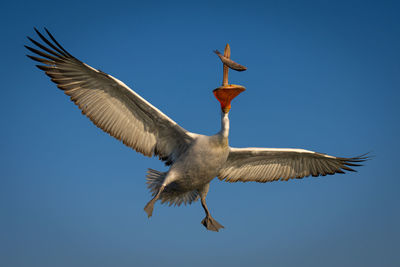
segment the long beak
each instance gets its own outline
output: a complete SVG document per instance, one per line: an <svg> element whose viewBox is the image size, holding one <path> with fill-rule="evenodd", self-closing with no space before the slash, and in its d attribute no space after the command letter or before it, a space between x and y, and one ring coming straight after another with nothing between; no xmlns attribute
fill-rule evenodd
<svg viewBox="0 0 400 267"><path fill-rule="evenodd" d="M245 87L238 85L230 84L232 85L226 85L213 90L213 92L215 96L220 103L221 105L221 109L224 113L228 113L231 107L231 101L237 96L244 91L245 91Z"/></svg>

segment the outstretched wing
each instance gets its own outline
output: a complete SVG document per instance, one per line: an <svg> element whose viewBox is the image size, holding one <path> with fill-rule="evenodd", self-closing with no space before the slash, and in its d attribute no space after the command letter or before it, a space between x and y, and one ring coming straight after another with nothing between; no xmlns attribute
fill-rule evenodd
<svg viewBox="0 0 400 267"><path fill-rule="evenodd" d="M294 178L301 178L309 176L320 176L331 175L337 173L344 173L344 171L355 171L350 167L361 166L359 163L364 161L368 158L364 155L358 157L348 158L335 157L320 153L301 149L286 149L264 148L230 148L228 159L218 174L218 179L230 182L235 182L239 181L244 182L251 181L262 182L262 183L280 180L286 180Z"/></svg>
<svg viewBox="0 0 400 267"><path fill-rule="evenodd" d="M67 52L54 38L49 32L45 29L52 42L35 29L36 33L46 45L40 43L28 37L29 40L41 50L24 46L37 56L28 55L29 58L44 64L36 66L45 72L51 79L82 111L95 125L135 150L147 156L156 155L168 165L173 163L176 158L187 149L188 145L192 142L194 135L184 129L132 90L122 82L112 76L93 68L77 59Z"/></svg>

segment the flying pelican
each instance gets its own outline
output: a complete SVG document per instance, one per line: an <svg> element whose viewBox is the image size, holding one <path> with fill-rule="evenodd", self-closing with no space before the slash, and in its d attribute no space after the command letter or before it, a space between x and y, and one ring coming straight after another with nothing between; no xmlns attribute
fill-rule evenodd
<svg viewBox="0 0 400 267"><path fill-rule="evenodd" d="M49 32L45 29L50 39L46 38L35 28L36 33L44 43L40 43L28 37L30 41L40 49L24 46L36 55L26 55L30 58L41 63L37 67L45 72L51 79L82 111L96 126L135 150L147 156L158 156L170 169L165 172L149 169L147 175L147 183L153 197L144 208L148 216L151 217L156 200L173 205L189 204L200 199L206 215L201 223L209 230L216 231L224 227L213 218L206 204L206 198L210 183L215 177L228 182L244 182L253 181L262 183L311 176L322 176L354 170L350 167L357 166L368 158L364 155L348 158L337 157L302 149L262 148L236 148L228 146L229 124L228 116L232 99L245 90L241 85L228 85L228 66L224 65L224 73L223 86L214 90L214 94L221 104L221 129L217 134L210 136L192 133L186 130L140 96L121 81L80 61L64 49ZM230 59L230 50L227 44L224 57Z"/></svg>

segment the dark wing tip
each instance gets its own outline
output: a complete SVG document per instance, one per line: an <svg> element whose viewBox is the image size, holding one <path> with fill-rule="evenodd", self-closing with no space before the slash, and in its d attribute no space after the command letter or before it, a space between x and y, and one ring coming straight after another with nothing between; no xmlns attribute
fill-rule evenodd
<svg viewBox="0 0 400 267"><path fill-rule="evenodd" d="M38 34L40 34L39 30L35 27L34 26L34 31Z"/></svg>
<svg viewBox="0 0 400 267"><path fill-rule="evenodd" d="M357 167L362 166L364 165L359 163L361 163L371 159L371 157L370 152L368 152L355 157L347 158L338 158L341 162L341 169L348 171L356 172L358 171L350 167Z"/></svg>
<svg viewBox="0 0 400 267"><path fill-rule="evenodd" d="M362 154L358 156L346 158L342 157L339 157L337 158L343 162L357 163L362 162L369 160L373 157L375 156L369 154L371 153L369 152Z"/></svg>
<svg viewBox="0 0 400 267"><path fill-rule="evenodd" d="M45 30L48 35L51 39L58 47L59 48L68 55L68 56L73 57L67 50L63 48L53 36L50 32L45 26L44 28Z"/></svg>
<svg viewBox="0 0 400 267"><path fill-rule="evenodd" d="M357 172L357 171L347 166L342 166L341 169L343 169L347 171L356 172Z"/></svg>
<svg viewBox="0 0 400 267"><path fill-rule="evenodd" d="M30 58L34 60L39 61L46 64L58 62L63 60L67 58L71 58L76 59L72 55L67 52L56 40L50 32L49 32L45 26L44 28L48 35L46 38L35 26L34 30L43 43L36 41L27 35L27 39L34 45L32 47L25 45L23 46L35 54L47 58L42 60L38 60L31 57ZM53 60L55 62L49 62Z"/></svg>
<svg viewBox="0 0 400 267"><path fill-rule="evenodd" d="M369 160L373 157L375 156L371 155L370 156L370 152L366 153L365 153L361 155L351 158L348 159L349 162L363 162Z"/></svg>

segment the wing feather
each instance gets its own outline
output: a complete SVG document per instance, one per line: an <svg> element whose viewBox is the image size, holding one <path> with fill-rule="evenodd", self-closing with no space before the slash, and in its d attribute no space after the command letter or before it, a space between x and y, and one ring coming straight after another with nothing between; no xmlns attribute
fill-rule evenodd
<svg viewBox="0 0 400 267"><path fill-rule="evenodd" d="M36 33L45 44L40 43L29 37L28 38L35 46L43 51L28 46L24 46L35 55L27 55L31 59L45 65L36 65L39 69L45 72L51 79L82 111L96 126L135 150L147 156L157 155L169 165L173 163L176 158L186 150L196 135L185 130L164 114L141 97L122 82L117 79L78 60L65 50L54 38L47 29L45 29L51 41L35 29Z"/></svg>
<svg viewBox="0 0 400 267"><path fill-rule="evenodd" d="M218 179L230 182L240 182L254 181L263 183L280 180L287 180L295 178L299 179L304 177L311 176L315 177L320 176L331 175L337 173L344 173L344 171L356 171L348 166L361 166L360 163L368 159L366 154L357 157L349 158L344 158L331 156L324 154L301 149L286 149L264 148L230 148L230 152L227 161L221 169L218 175Z"/></svg>

